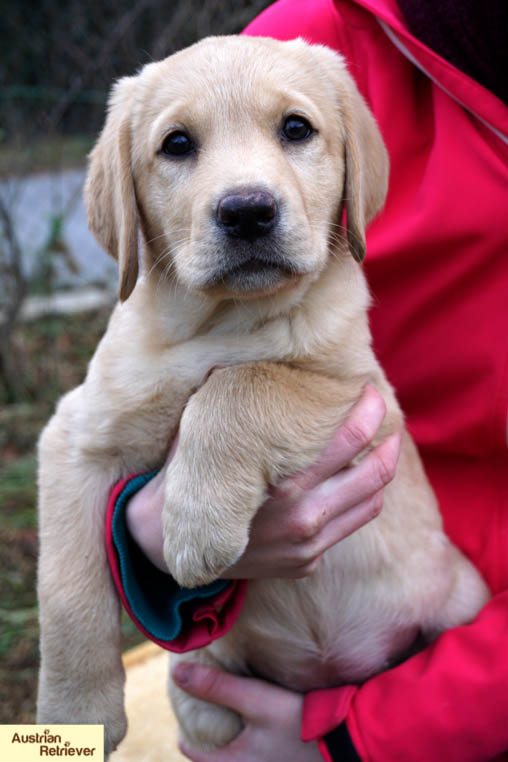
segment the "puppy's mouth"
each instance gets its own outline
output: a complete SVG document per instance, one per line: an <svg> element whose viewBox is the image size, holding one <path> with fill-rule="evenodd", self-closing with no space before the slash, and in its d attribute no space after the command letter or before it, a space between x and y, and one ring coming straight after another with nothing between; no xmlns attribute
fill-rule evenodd
<svg viewBox="0 0 508 762"><path fill-rule="evenodd" d="M235 292L270 291L282 287L301 273L291 262L282 257L265 257L252 256L239 263L225 263L218 267L208 281L207 286L212 287L222 287Z"/></svg>

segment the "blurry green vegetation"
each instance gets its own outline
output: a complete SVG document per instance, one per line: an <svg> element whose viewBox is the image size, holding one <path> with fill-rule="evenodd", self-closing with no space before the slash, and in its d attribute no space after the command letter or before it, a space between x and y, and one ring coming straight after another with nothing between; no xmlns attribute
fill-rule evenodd
<svg viewBox="0 0 508 762"><path fill-rule="evenodd" d="M0 504L2 508L2 513L0 517L0 526L1 530L32 529L36 526L36 518L34 507L36 500L36 485L35 481L36 469L36 463L35 454L31 453L10 459L0 468Z"/></svg>
<svg viewBox="0 0 508 762"><path fill-rule="evenodd" d="M88 362L107 324L108 312L104 310L77 316L49 316L16 326L15 340L22 349L26 364L25 372L30 380L31 394L19 404L0 406L0 723L34 723L35 697L38 663L38 636L36 586L37 535L36 524L36 465L35 448L40 431L51 414L57 400L62 393L80 383L84 377ZM128 618L124 616L123 627L126 649L144 639Z"/></svg>

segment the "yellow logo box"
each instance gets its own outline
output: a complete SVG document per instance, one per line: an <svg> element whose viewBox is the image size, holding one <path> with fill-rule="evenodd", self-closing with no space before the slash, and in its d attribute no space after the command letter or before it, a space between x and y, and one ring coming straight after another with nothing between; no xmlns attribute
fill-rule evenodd
<svg viewBox="0 0 508 762"><path fill-rule="evenodd" d="M103 762L104 754L104 725L0 725L0 762L44 762L44 760L85 760L85 762Z"/></svg>

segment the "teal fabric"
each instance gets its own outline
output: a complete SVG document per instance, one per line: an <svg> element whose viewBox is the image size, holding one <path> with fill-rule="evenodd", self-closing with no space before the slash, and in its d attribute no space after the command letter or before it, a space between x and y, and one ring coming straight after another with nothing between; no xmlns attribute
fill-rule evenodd
<svg viewBox="0 0 508 762"><path fill-rule="evenodd" d="M217 580L208 585L190 589L179 587L169 574L165 574L157 568L145 557L129 535L126 524L126 510L130 497L145 485L158 471L133 477L126 485L116 500L112 523L112 532L114 544L118 555L120 573L126 597L135 616L143 627L157 639L170 641L176 638L182 631L186 609L184 605L211 597L224 589L230 582L222 580Z"/></svg>

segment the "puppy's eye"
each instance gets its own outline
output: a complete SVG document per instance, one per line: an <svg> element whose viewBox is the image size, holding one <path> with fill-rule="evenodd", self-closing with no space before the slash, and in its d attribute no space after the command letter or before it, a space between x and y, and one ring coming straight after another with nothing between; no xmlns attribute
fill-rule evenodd
<svg viewBox="0 0 508 762"><path fill-rule="evenodd" d="M282 130L284 137L291 141L301 141L307 139L314 131L309 122L303 117L292 115L285 120Z"/></svg>
<svg viewBox="0 0 508 762"><path fill-rule="evenodd" d="M164 154L172 156L182 156L191 153L195 148L194 144L189 136L183 131L177 131L172 132L166 136L162 144L161 150Z"/></svg>

